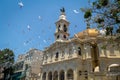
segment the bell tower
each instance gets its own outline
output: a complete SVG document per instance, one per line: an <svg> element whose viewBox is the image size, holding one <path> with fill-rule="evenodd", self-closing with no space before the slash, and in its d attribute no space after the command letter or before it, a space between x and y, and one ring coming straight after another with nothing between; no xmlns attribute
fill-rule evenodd
<svg viewBox="0 0 120 80"><path fill-rule="evenodd" d="M69 38L69 33L68 26L69 28L69 23L66 18L65 9L64 8L60 9L60 11L61 13L58 20L55 24L56 24L56 28L55 37L56 41L62 41L70 39Z"/></svg>

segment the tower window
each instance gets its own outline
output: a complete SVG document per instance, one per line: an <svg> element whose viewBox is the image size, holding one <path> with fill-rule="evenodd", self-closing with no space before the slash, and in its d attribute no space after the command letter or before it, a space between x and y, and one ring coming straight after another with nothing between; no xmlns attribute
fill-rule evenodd
<svg viewBox="0 0 120 80"><path fill-rule="evenodd" d="M57 39L59 39L59 35L57 35Z"/></svg>
<svg viewBox="0 0 120 80"><path fill-rule="evenodd" d="M61 56L64 57L64 51L62 51Z"/></svg>
<svg viewBox="0 0 120 80"><path fill-rule="evenodd" d="M86 77L85 75L85 79L88 79L87 75Z"/></svg>
<svg viewBox="0 0 120 80"><path fill-rule="evenodd" d="M66 39L66 35L62 36Z"/></svg>
<svg viewBox="0 0 120 80"><path fill-rule="evenodd" d="M82 71L77 72L79 73L79 77L80 76L82 75Z"/></svg>
<svg viewBox="0 0 120 80"><path fill-rule="evenodd" d="M78 47L78 55L81 55L81 49L82 48Z"/></svg>
<svg viewBox="0 0 120 80"><path fill-rule="evenodd" d="M67 28L65 24L64 27L64 32L67 32Z"/></svg>
<svg viewBox="0 0 120 80"><path fill-rule="evenodd" d="M58 58L59 57L59 53L57 51L55 58Z"/></svg>
<svg viewBox="0 0 120 80"><path fill-rule="evenodd" d="M60 24L58 27L58 31L60 31Z"/></svg>

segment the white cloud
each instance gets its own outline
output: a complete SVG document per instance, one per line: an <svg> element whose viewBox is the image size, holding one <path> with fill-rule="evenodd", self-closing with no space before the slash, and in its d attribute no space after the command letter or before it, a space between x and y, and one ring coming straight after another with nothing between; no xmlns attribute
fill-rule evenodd
<svg viewBox="0 0 120 80"><path fill-rule="evenodd" d="M78 14L79 12L77 10L73 10L74 13Z"/></svg>

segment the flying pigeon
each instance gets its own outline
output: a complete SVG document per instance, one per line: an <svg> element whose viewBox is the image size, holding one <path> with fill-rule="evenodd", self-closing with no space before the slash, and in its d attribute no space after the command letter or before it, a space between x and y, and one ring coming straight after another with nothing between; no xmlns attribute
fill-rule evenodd
<svg viewBox="0 0 120 80"><path fill-rule="evenodd" d="M18 4L20 7L21 8L25 5L21 2L18 3Z"/></svg>
<svg viewBox="0 0 120 80"><path fill-rule="evenodd" d="M28 25L27 27L29 31L31 29L32 28Z"/></svg>
<svg viewBox="0 0 120 80"><path fill-rule="evenodd" d="M73 10L74 13L78 14L79 12L77 10Z"/></svg>

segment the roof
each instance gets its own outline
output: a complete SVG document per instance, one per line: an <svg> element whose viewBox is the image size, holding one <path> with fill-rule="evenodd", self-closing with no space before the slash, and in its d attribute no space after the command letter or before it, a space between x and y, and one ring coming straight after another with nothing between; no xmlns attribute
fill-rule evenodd
<svg viewBox="0 0 120 80"><path fill-rule="evenodd" d="M99 33L100 32L96 29L87 29L83 31L76 34L75 33L75 37L77 37L81 39L84 39L86 37L84 36L91 37L97 37Z"/></svg>
<svg viewBox="0 0 120 80"><path fill-rule="evenodd" d="M48 47L45 48L43 52L43 53L54 48L56 48L56 45L60 46L64 46L62 44L66 45L71 43L74 42L78 42L82 44L83 42L83 41L78 39L78 38L73 37L73 38L66 40L57 40Z"/></svg>

